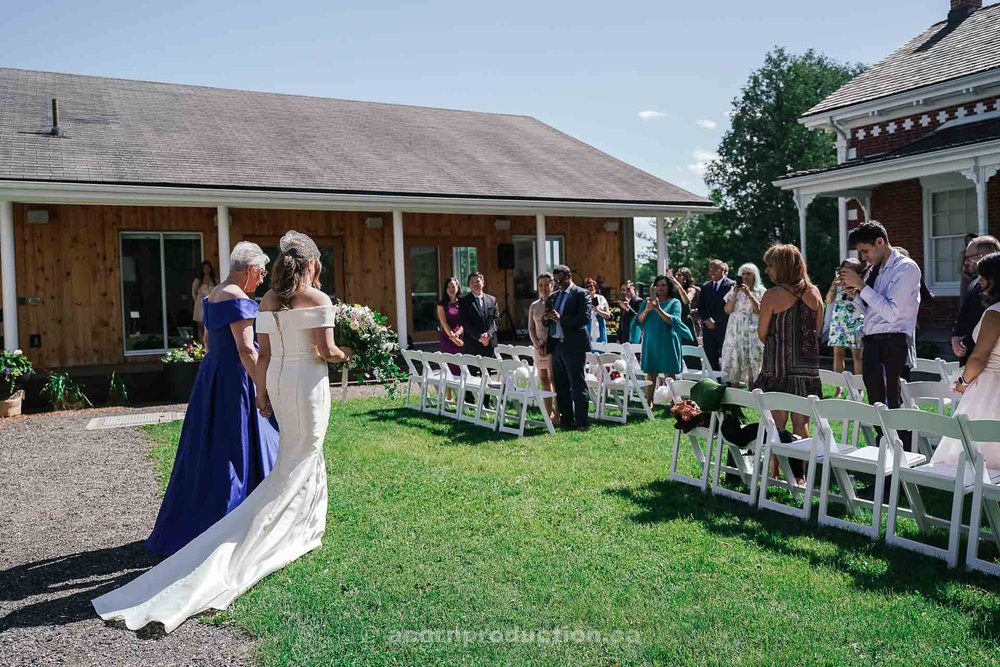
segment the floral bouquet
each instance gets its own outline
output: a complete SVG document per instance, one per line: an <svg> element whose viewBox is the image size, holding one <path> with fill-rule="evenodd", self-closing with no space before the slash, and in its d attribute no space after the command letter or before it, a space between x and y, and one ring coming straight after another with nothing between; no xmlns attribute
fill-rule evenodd
<svg viewBox="0 0 1000 667"><path fill-rule="evenodd" d="M33 372L33 367L30 361L20 349L12 352L4 351L0 352L0 400L7 400L14 395L18 378Z"/></svg>
<svg viewBox="0 0 1000 667"><path fill-rule="evenodd" d="M161 359L164 364L177 363L188 363L201 361L206 356L206 349L199 343L193 342L185 345L179 348L172 349Z"/></svg>
<svg viewBox="0 0 1000 667"><path fill-rule="evenodd" d="M353 369L358 369L368 378L381 382L391 398L395 396L398 383L406 377L396 363L395 355L399 348L396 339L396 335L389 326L387 317L365 306L357 304L338 303L334 305L335 315L334 334L336 345L351 347L355 355L347 362L334 365L342 371L342 387L346 398L347 372Z"/></svg>

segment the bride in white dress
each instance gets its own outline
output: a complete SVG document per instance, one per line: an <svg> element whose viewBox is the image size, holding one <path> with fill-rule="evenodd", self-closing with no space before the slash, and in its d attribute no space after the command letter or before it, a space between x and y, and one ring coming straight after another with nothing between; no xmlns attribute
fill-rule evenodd
<svg viewBox="0 0 1000 667"><path fill-rule="evenodd" d="M980 259L978 270L984 303L990 304L972 334L976 344L973 352L968 359L955 389L963 395L955 414L965 414L971 419L997 419L1000 415L1000 253L994 253ZM952 438L943 438L932 456L934 462L956 465L962 449L961 443ZM979 444L987 469L1000 470L1000 442Z"/></svg>
<svg viewBox="0 0 1000 667"><path fill-rule="evenodd" d="M169 633L194 614L213 609L222 610L261 579L321 545L327 513L327 489L323 445L330 413L330 395L327 361L343 361L352 355L350 348L337 349L333 337L334 316L330 298L315 288L321 267L319 251L311 238L291 231L282 238L272 280L272 289L263 299L257 321L260 347L256 378L258 407L266 417L272 408L280 428L279 451L273 470L239 507L167 559L124 586L92 601L96 611L104 620L122 620L131 631L159 621Z"/></svg>

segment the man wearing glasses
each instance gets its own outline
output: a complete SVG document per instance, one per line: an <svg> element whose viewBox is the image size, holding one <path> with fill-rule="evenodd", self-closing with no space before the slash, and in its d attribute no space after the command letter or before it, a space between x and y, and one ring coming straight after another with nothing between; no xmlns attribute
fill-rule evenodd
<svg viewBox="0 0 1000 667"><path fill-rule="evenodd" d="M953 352L959 359L960 365L964 367L966 361L973 350L975 343L972 333L982 316L985 309L981 297L981 290L979 281L975 279L977 265L979 260L986 255L994 252L1000 252L1000 242L995 237L986 235L973 238L966 247L964 255L964 271L973 278L960 308L957 320L952 330L951 344Z"/></svg>

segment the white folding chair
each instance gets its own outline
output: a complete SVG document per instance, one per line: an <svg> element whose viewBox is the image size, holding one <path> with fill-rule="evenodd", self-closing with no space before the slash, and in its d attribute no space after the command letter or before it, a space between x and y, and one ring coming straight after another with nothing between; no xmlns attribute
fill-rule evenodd
<svg viewBox="0 0 1000 667"><path fill-rule="evenodd" d="M501 432L523 436L526 426L543 427L547 429L550 434L555 434L555 430L544 402L546 398L552 398L556 396L555 392L544 390L540 386L538 377L529 372L523 381L515 381L517 368L527 368L523 361L512 361L517 366L509 366L509 383L505 389L501 398L498 419L498 428ZM537 407L543 416L541 420L529 420L527 411L532 406ZM511 402L517 404L517 412L513 415L508 415L508 407ZM516 426L509 426L508 422L511 416L515 419Z"/></svg>
<svg viewBox="0 0 1000 667"><path fill-rule="evenodd" d="M979 557L979 543L981 538L992 539L1000 552L1000 470L988 468L979 443L1000 443L1000 419L985 420L971 420L965 415L960 415L958 419L965 436L966 453L974 463L975 472L972 510L970 520L968 546L966 560L966 568L1000 576L1000 565ZM985 514L992 531L987 533L981 531L982 515Z"/></svg>
<svg viewBox="0 0 1000 667"><path fill-rule="evenodd" d="M811 416L812 408L808 398L780 392L765 393L757 389L753 392L757 396L761 417L761 423L765 429L761 458L762 470L758 506L765 509L770 509L806 520L810 518L812 510L812 501L816 487L816 467L822 464L823 455L820 438L814 437L796 440L789 443L781 442L778 428L772 416L771 411L780 411ZM772 481L785 487L793 498L801 498L803 505L801 509L768 499L767 488ZM790 464L792 459L801 460L806 467L804 488L798 485ZM785 480L774 479L769 476L770 458L773 454L777 459Z"/></svg>
<svg viewBox="0 0 1000 667"><path fill-rule="evenodd" d="M517 359L517 355L515 354L513 345L505 344L498 344L495 348L495 353L498 359Z"/></svg>
<svg viewBox="0 0 1000 667"><path fill-rule="evenodd" d="M723 382L724 375L722 371L717 371L713 370L705 352L701 346L682 345L682 370L679 376L680 379L697 381L706 378L710 378L719 382ZM690 358L698 359L700 364L700 369L690 369L685 361Z"/></svg>
<svg viewBox="0 0 1000 667"><path fill-rule="evenodd" d="M917 431L964 441L965 436L957 419L930 412L908 408L891 409L879 407L879 416L886 436L894 448L891 489L887 522L886 543L930 556L943 559L953 568L958 564L960 536L963 531L962 512L964 499L973 489L973 470L966 456L964 443L956 465L932 461L909 468L903 466L905 450L898 432L902 430ZM941 527L949 531L948 548L941 548L897 535L897 517L902 511L899 505L899 492L901 486L909 503L909 511L924 536L934 527ZM927 511L920 492L920 486L953 493L950 519L930 515Z"/></svg>
<svg viewBox="0 0 1000 667"><path fill-rule="evenodd" d="M932 359L922 358L917 358L910 371L937 376L935 381L940 381L942 378L942 366L943 360L939 358Z"/></svg>
<svg viewBox="0 0 1000 667"><path fill-rule="evenodd" d="M674 429L672 449L672 457L669 468L669 479L698 487L704 493L708 487L713 440L715 436L717 413L712 413L708 427L697 426L693 428L685 434L679 429ZM701 470L700 478L696 478L677 472L680 450L681 437L685 435L688 439ZM673 397L674 402L679 402L690 398L690 392L695 383L690 380L672 380L668 378L667 383ZM704 439L704 447L702 447L700 439Z"/></svg>
<svg viewBox="0 0 1000 667"><path fill-rule="evenodd" d="M594 406L594 418L601 414L601 406L603 399L603 379L605 372L600 360L600 354L593 352L587 352L585 356L585 381L590 401Z"/></svg>
<svg viewBox="0 0 1000 667"><path fill-rule="evenodd" d="M647 389L654 383L644 378L638 358L628 343L623 346L622 358L625 362L625 372L627 396L624 401L625 408L633 412L643 414L652 421L655 417L646 394ZM617 393L617 385L613 391Z"/></svg>
<svg viewBox="0 0 1000 667"><path fill-rule="evenodd" d="M936 360L939 364L941 371L940 371L942 382L949 386L954 386L956 380L961 371L960 361L948 361L938 358Z"/></svg>
<svg viewBox="0 0 1000 667"><path fill-rule="evenodd" d="M596 415L596 419L620 423L626 423L628 414L628 402L630 395L627 374L627 364L621 355L610 353L589 353L588 358L592 368L597 368L596 378L599 383L597 390L598 401ZM614 410L608 410L609 404Z"/></svg>
<svg viewBox="0 0 1000 667"><path fill-rule="evenodd" d="M478 359L481 372L481 392L475 408L474 423L490 430L497 430L499 423L499 410L508 381L512 384L513 380L512 372L520 365L517 361L511 360L502 361L492 357L482 357ZM487 399L491 399L492 407L487 404Z"/></svg>
<svg viewBox="0 0 1000 667"><path fill-rule="evenodd" d="M837 372L819 369L821 384L828 385L844 390L839 398L852 401L863 402L862 397L853 386L852 382L848 380L849 372ZM844 419L841 423L841 439L844 443L848 443L848 433L850 438L849 443L857 447L860 440L860 436L864 433L866 444L874 446L876 440L874 431L862 427L859 423Z"/></svg>
<svg viewBox="0 0 1000 667"><path fill-rule="evenodd" d="M471 423L477 423L477 415L481 409L483 401L483 382L480 371L481 367L480 363L482 356L462 354L457 356L457 365L460 370L459 376L462 388L461 395L457 397L458 402L457 417L460 421L465 421ZM471 395L472 405L468 405L468 400Z"/></svg>
<svg viewBox="0 0 1000 667"><path fill-rule="evenodd" d="M420 411L440 415L445 394L443 384L448 371L441 361L441 352L422 352L421 359L424 369L425 381L421 398Z"/></svg>
<svg viewBox="0 0 1000 667"><path fill-rule="evenodd" d="M931 409L937 413L943 415L953 414L960 402L962 395L954 391L953 385L942 381L926 381L908 382L900 379L902 403L902 407L917 409ZM911 450L923 453L927 458L931 457L940 439L938 437L914 433L914 442L909 443Z"/></svg>
<svg viewBox="0 0 1000 667"><path fill-rule="evenodd" d="M851 400L827 399L814 401L812 405L817 437L822 440L823 458L818 523L864 534L874 541L880 536L885 478L893 471L895 452L886 438L880 439L878 445L859 448L842 437L837 439L830 422L854 423L857 428L873 428L882 424L877 408L883 404L869 405ZM862 507L872 511L871 524L864 525L829 515L829 503L831 499L842 503L850 514L860 517ZM856 496L851 473L861 473L875 476L873 499L869 501ZM903 451L900 467L908 468L927 462L923 454ZM831 492L831 481L835 477L841 492L839 496Z"/></svg>
<svg viewBox="0 0 1000 667"><path fill-rule="evenodd" d="M718 495L742 501L752 506L757 502L757 485L759 476L761 447L764 436L764 428L758 425L756 441L747 446L741 446L726 439L722 431L722 416L717 419L714 458L715 463L711 491L713 495ZM736 388L726 388L721 402L723 406L736 406L740 408L758 409L757 399L751 392ZM720 473L737 474L749 490L745 493L724 487L720 483ZM732 458L735 465L729 465L724 454L724 449Z"/></svg>
<svg viewBox="0 0 1000 667"><path fill-rule="evenodd" d="M439 382L439 414L455 419L460 418L464 401L464 375L460 372L456 373L452 366L460 367L461 356L456 354L438 353L438 359L440 359L442 376Z"/></svg>
<svg viewBox="0 0 1000 667"><path fill-rule="evenodd" d="M426 366L421 360L422 353L418 350L408 349L403 349L400 351L407 368L407 386L404 407L415 409L419 410L422 396L425 388L426 380L424 373ZM415 385L420 394L418 395L412 391ZM419 362L421 369L416 369ZM414 400L411 404L411 395Z"/></svg>
<svg viewBox="0 0 1000 667"><path fill-rule="evenodd" d="M604 351L608 353L619 354L624 354L624 344L609 342L600 344Z"/></svg>
<svg viewBox="0 0 1000 667"><path fill-rule="evenodd" d="M844 377L851 392L851 399L861 402L866 402L866 389L864 383L863 375L859 373L853 373L848 371L844 371Z"/></svg>

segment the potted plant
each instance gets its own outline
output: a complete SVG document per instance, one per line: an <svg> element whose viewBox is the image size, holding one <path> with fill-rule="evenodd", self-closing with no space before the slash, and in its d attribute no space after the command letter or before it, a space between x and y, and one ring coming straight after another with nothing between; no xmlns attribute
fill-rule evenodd
<svg viewBox="0 0 1000 667"><path fill-rule="evenodd" d="M162 358L169 400L183 404L188 401L200 366L200 361L204 358L206 351L204 347L197 343L189 343L179 348L172 349Z"/></svg>
<svg viewBox="0 0 1000 667"><path fill-rule="evenodd" d="M65 372L56 372L51 374L41 392L42 396L48 399L54 410L74 410L93 406L91 402L78 383Z"/></svg>
<svg viewBox="0 0 1000 667"><path fill-rule="evenodd" d="M29 359L19 349L12 352L6 351L0 352L0 417L8 417L20 415L25 391L17 388L17 382L20 377L33 372L33 367Z"/></svg>

